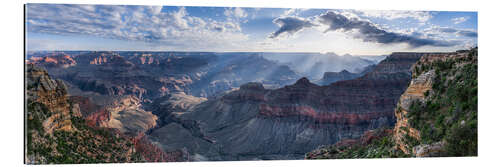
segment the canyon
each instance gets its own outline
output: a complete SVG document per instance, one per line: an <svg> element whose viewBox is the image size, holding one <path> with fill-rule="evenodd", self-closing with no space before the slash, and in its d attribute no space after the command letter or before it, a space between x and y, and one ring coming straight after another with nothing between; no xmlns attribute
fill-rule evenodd
<svg viewBox="0 0 500 167"><path fill-rule="evenodd" d="M305 154L321 146L375 135L379 138L378 132L368 133L377 129L399 127L406 125L401 122L402 117L394 112L395 108L402 105L400 98L408 96L408 92L414 89L412 78L415 74L413 66L420 58L443 53L396 52L386 56L367 58L354 56L318 55L310 56L312 60L306 60L307 55L296 53L244 53L182 52L90 51L53 52L33 53L25 60L30 69L35 68L58 80L47 82L50 87L63 86L48 95L66 94L62 100L69 103L53 109L45 98L38 98L61 118L62 122L44 124L48 132L55 131L70 131L74 128L71 123L73 117L81 118L90 129L106 129L116 135L124 137L136 151L136 157L142 161L156 162L161 161L256 160L289 159L303 159ZM331 59L350 68L335 67L325 68L318 61ZM316 64L308 68L299 69L301 61ZM284 61L283 57L296 56L292 61ZM396 130L395 135L402 133ZM274 59L271 54L278 55ZM431 72L424 76L432 76ZM65 93L57 93L63 89ZM429 82L423 85L429 87ZM389 134L384 132L382 136Z"/></svg>
<svg viewBox="0 0 500 167"><path fill-rule="evenodd" d="M157 143L165 150L175 149L181 147L186 148L195 161L206 160L243 160L266 159L302 159L305 153L321 145L332 143L348 138L359 138L366 130L393 126L395 122L394 111L398 98L405 90L410 80L410 67L424 54L416 53L396 53L379 63L372 71L357 79L341 81L325 86L315 85L306 78L299 79L294 84L275 89L266 89L262 83L252 82L242 85L237 89L195 105L181 115L170 114L169 119L164 126L152 130L150 134L153 141ZM173 111L167 107L164 112Z"/></svg>
<svg viewBox="0 0 500 167"><path fill-rule="evenodd" d="M408 87L400 97L394 112L396 123L393 128L378 128L367 132L359 139L345 139L333 145L322 146L306 154L305 159L366 158L413 157L477 156L477 47L473 49L447 53L433 53L422 56L411 68L411 80ZM366 138L373 135L378 136L367 143Z"/></svg>

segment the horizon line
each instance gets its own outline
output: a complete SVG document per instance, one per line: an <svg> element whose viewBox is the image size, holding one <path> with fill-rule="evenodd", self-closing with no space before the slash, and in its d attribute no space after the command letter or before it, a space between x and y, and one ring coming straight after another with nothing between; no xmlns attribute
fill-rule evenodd
<svg viewBox="0 0 500 167"><path fill-rule="evenodd" d="M319 54L327 54L332 53L339 56L349 55L354 56L387 56L396 53L427 53L431 54L442 53L451 53L456 52L462 50L467 50L472 49L470 48L468 49L460 49L455 51L445 52L422 52L400 51L394 51L387 54L364 54L366 55L360 54L351 54L347 53L342 55L338 54L335 52L290 52L268 51L170 51L164 50L166 51L154 50L149 51L147 50L25 50L28 52L167 52L188 53L240 53L301 53L312 54L310 53Z"/></svg>

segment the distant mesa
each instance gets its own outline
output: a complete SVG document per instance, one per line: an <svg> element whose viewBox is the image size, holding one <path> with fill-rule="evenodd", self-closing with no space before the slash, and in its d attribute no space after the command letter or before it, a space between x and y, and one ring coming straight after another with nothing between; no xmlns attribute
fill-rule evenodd
<svg viewBox="0 0 500 167"><path fill-rule="evenodd" d="M328 85L332 83L345 80L349 80L361 77L362 76L369 72L371 72L377 66L375 65L370 65L356 71L362 71L358 73L352 73L345 69L339 72L325 72L322 78L322 79L316 81L314 82L320 85Z"/></svg>
<svg viewBox="0 0 500 167"><path fill-rule="evenodd" d="M295 82L296 83L290 86L299 87L305 87L318 86L314 84L309 81L310 80L305 77L303 77L301 78Z"/></svg>
<svg viewBox="0 0 500 167"><path fill-rule="evenodd" d="M240 86L240 89L243 90L263 90L265 89L263 85L261 84L263 83L254 82L250 82L245 84L244 84Z"/></svg>
<svg viewBox="0 0 500 167"><path fill-rule="evenodd" d="M63 67L65 68L76 65L77 63L70 55L63 53L53 53L48 56L42 57L32 57L28 60L28 64L34 64L43 66L54 67Z"/></svg>

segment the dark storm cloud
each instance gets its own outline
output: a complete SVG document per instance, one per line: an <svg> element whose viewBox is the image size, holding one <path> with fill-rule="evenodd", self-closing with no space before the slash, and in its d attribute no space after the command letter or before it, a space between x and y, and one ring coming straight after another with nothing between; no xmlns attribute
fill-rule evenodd
<svg viewBox="0 0 500 167"><path fill-rule="evenodd" d="M360 38L367 42L373 42L385 44L406 43L412 47L431 46L453 46L458 44L453 42L438 40L421 38L417 37L393 32L389 32L378 27L373 24L373 23L355 18L349 18L337 12L330 11L324 14L323 14L318 17L320 23L328 26L328 28L325 32L338 30L346 32L357 30L360 34L354 37Z"/></svg>
<svg viewBox="0 0 500 167"><path fill-rule="evenodd" d="M297 17L284 17L280 18L277 18L273 20L274 23L280 26L280 27L277 31L272 33L270 36L270 38L275 38L279 36L281 34L288 32L288 34L293 34L305 28L311 27L315 25L314 24L308 20Z"/></svg>

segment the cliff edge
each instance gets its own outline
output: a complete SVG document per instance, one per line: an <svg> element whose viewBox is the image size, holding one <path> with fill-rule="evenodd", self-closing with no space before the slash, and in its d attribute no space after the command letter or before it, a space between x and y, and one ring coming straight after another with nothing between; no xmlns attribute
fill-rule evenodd
<svg viewBox="0 0 500 167"><path fill-rule="evenodd" d="M378 133L379 137L369 142L362 142L363 138L343 140L331 146L322 146L306 154L305 159L344 158L376 158L399 157L425 157L448 156L477 156L477 55L477 47L466 51L459 51L451 53L433 53L422 56L411 68L411 82L400 98L395 109L396 123L392 133Z"/></svg>

